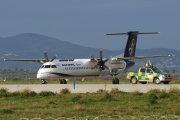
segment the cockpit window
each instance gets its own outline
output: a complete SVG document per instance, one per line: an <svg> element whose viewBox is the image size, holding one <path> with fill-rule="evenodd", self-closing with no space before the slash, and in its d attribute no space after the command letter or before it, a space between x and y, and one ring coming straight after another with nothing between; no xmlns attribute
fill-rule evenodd
<svg viewBox="0 0 180 120"><path fill-rule="evenodd" d="M41 68L44 68L44 65L42 65Z"/></svg>
<svg viewBox="0 0 180 120"><path fill-rule="evenodd" d="M57 66L55 65L45 65L41 66L41 68L57 68Z"/></svg>
<svg viewBox="0 0 180 120"><path fill-rule="evenodd" d="M44 69L45 68L50 68L50 65L45 65Z"/></svg>

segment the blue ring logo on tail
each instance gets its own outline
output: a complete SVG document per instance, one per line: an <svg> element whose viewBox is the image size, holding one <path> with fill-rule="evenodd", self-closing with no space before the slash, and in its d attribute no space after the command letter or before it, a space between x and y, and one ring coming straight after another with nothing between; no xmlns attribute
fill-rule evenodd
<svg viewBox="0 0 180 120"><path fill-rule="evenodd" d="M132 41L129 46L129 55L132 56L134 55L135 47L135 39L133 37Z"/></svg>

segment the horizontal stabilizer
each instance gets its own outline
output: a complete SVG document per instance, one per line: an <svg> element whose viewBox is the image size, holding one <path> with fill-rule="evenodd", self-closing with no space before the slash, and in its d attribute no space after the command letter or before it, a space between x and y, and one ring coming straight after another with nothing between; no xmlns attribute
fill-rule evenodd
<svg viewBox="0 0 180 120"><path fill-rule="evenodd" d="M168 54L170 55L160 55L146 56L140 56L132 57L128 57L116 58L119 60L128 60L141 59L149 59L154 58L167 57L176 56L172 54Z"/></svg>
<svg viewBox="0 0 180 120"><path fill-rule="evenodd" d="M105 34L108 35L128 35L133 33L137 35L140 34L159 34L161 32L142 32L134 31L130 31L126 33L115 33Z"/></svg>

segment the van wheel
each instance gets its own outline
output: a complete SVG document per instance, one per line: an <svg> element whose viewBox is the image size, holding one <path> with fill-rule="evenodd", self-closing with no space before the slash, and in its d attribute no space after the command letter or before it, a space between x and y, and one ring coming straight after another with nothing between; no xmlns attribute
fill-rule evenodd
<svg viewBox="0 0 180 120"><path fill-rule="evenodd" d="M155 78L154 80L155 84L160 84L162 82L158 79L160 78Z"/></svg>
<svg viewBox="0 0 180 120"><path fill-rule="evenodd" d="M137 80L136 77L132 77L131 80L132 85L133 84L137 84Z"/></svg>

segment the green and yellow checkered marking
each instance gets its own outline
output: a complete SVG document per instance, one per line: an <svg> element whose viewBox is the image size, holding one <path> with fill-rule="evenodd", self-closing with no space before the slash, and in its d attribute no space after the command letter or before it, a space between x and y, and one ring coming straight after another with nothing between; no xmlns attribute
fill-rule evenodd
<svg viewBox="0 0 180 120"><path fill-rule="evenodd" d="M159 77L161 75L158 73L153 73L153 77L152 78L148 78L145 76L150 75L150 73L146 73L146 74L143 72L137 72L139 73L135 72L127 72L126 80L127 79L131 79L132 76L134 76L139 80L152 80L156 77Z"/></svg>

